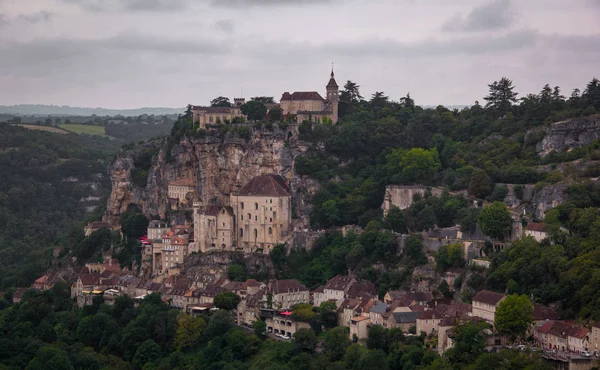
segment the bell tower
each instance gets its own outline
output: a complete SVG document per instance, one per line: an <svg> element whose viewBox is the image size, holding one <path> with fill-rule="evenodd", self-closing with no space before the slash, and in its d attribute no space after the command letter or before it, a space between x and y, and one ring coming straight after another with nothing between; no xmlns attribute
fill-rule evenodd
<svg viewBox="0 0 600 370"><path fill-rule="evenodd" d="M339 87L336 82L334 76L333 65L332 67L331 73L331 77L326 87L326 93L327 99L331 105L332 112L332 116L330 117L335 124L338 120L338 113L339 91Z"/></svg>

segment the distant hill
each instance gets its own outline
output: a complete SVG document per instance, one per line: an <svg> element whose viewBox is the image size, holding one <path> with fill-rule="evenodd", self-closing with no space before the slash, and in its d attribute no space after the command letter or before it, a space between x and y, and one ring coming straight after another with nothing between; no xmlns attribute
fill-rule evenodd
<svg viewBox="0 0 600 370"><path fill-rule="evenodd" d="M184 113L186 108L146 107L134 109L114 109L100 108L78 107L50 105L24 104L19 105L5 106L0 106L0 114L27 115L37 115L46 116L50 115L65 116L74 115L89 116L93 115L102 116L137 116L146 114L151 115L174 115Z"/></svg>

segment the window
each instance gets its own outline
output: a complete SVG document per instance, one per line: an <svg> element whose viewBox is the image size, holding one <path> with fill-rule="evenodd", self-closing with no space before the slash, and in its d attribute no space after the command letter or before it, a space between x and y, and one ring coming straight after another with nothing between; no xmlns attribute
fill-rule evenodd
<svg viewBox="0 0 600 370"><path fill-rule="evenodd" d="M243 230L244 232L243 228L240 228L240 237L243 237L244 233Z"/></svg>
<svg viewBox="0 0 600 370"><path fill-rule="evenodd" d="M258 210L258 203L255 203L255 209Z"/></svg>
<svg viewBox="0 0 600 370"><path fill-rule="evenodd" d="M244 204L245 203L241 202L241 209L244 209Z"/></svg>
<svg viewBox="0 0 600 370"><path fill-rule="evenodd" d="M250 219L252 218L250 213L247 214L248 220L252 220Z"/></svg>
<svg viewBox="0 0 600 370"><path fill-rule="evenodd" d="M273 218L274 218L278 217L276 215L276 211L274 211L273 214Z"/></svg>
<svg viewBox="0 0 600 370"><path fill-rule="evenodd" d="M223 227L225 227L225 223L224 222L222 223Z"/></svg>
<svg viewBox="0 0 600 370"><path fill-rule="evenodd" d="M255 240L257 238L258 234L258 233L257 229L254 229L254 234Z"/></svg>
<svg viewBox="0 0 600 370"><path fill-rule="evenodd" d="M240 215L240 218L243 222L243 215L244 214Z"/></svg>
<svg viewBox="0 0 600 370"><path fill-rule="evenodd" d="M270 226L268 229L268 234L271 235L272 235L272 229Z"/></svg>
<svg viewBox="0 0 600 370"><path fill-rule="evenodd" d="M270 199L270 203L272 204L272 199Z"/></svg>
<svg viewBox="0 0 600 370"><path fill-rule="evenodd" d="M255 221L257 221L257 215L255 215Z"/></svg>
<svg viewBox="0 0 600 370"><path fill-rule="evenodd" d="M272 224L273 220L272 217L271 219L270 217L269 222L271 222Z"/></svg>

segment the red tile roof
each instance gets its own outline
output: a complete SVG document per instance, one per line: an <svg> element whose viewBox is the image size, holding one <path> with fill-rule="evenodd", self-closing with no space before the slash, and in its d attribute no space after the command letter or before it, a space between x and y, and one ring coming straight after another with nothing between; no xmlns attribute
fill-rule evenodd
<svg viewBox="0 0 600 370"><path fill-rule="evenodd" d="M307 92L295 92L291 94L288 92L284 92L281 99L282 101L297 100L313 100L322 101L324 100L318 92L314 91L309 91Z"/></svg>
<svg viewBox="0 0 600 370"><path fill-rule="evenodd" d="M351 277L347 276L345 276L337 275L329 280L325 285L325 289L347 291L350 287L355 281L355 279Z"/></svg>
<svg viewBox="0 0 600 370"><path fill-rule="evenodd" d="M269 289L272 293L277 294L290 292L303 291L308 291L310 290L298 281L294 279L287 279L285 280L274 280L269 283Z"/></svg>
<svg viewBox="0 0 600 370"><path fill-rule="evenodd" d="M482 290L475 295L472 300L474 302L480 302L491 305L495 305L494 306L504 298L503 294L490 291L486 290Z"/></svg>
<svg viewBox="0 0 600 370"><path fill-rule="evenodd" d="M169 181L168 185L171 186L181 186L194 187L195 189L196 183L194 180L188 179L178 179L180 180Z"/></svg>
<svg viewBox="0 0 600 370"><path fill-rule="evenodd" d="M290 196L289 188L286 184L284 179L280 175L274 174L269 174L255 177L247 184L239 190L238 195L245 196L270 196L277 197Z"/></svg>
<svg viewBox="0 0 600 370"><path fill-rule="evenodd" d="M529 223L528 223L525 229L528 231L543 232L547 232L550 230L549 229L546 224L541 223L537 223L531 222Z"/></svg>

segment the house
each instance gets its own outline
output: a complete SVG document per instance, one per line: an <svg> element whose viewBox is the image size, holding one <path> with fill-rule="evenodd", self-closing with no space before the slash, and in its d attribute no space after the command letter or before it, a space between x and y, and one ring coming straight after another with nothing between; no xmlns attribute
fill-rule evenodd
<svg viewBox="0 0 600 370"><path fill-rule="evenodd" d="M376 301L375 305L369 310L369 314L370 324L373 325L379 325L384 326L383 314L385 314L388 308L388 305L383 302L380 301Z"/></svg>
<svg viewBox="0 0 600 370"><path fill-rule="evenodd" d="M350 289L353 284L357 282L355 278L349 276L345 276L337 275L328 281L325 286L323 291L324 295L324 300L342 300L346 298L346 294Z"/></svg>
<svg viewBox="0 0 600 370"><path fill-rule="evenodd" d="M286 335L291 338L296 332L298 330L302 328L310 328L310 324L305 322L295 321L291 316L291 311L277 312L273 317L269 317L265 320L267 327L267 332L272 333L278 334L282 334Z"/></svg>
<svg viewBox="0 0 600 370"><path fill-rule="evenodd" d="M524 231L524 235L533 237L536 241L540 242L544 239L548 237L549 229L547 225L540 223L531 222L526 225Z"/></svg>
<svg viewBox="0 0 600 370"><path fill-rule="evenodd" d="M544 306L534 302L533 305L534 309L533 316L533 321L528 334L533 335L534 329L548 320L559 320L560 318L557 312L550 307Z"/></svg>
<svg viewBox="0 0 600 370"><path fill-rule="evenodd" d="M158 220L151 220L148 226L147 233L147 238L150 242L151 241L155 239L159 239L164 233L170 230L166 222Z"/></svg>
<svg viewBox="0 0 600 370"><path fill-rule="evenodd" d="M343 326L349 327L351 319L357 316L369 316L370 310L378 301L374 299L345 299L339 304L337 312L338 314L338 325Z"/></svg>
<svg viewBox="0 0 600 370"><path fill-rule="evenodd" d="M313 306L319 307L322 302L326 301L324 292L325 286L320 286L310 292L311 302L312 305L313 303Z"/></svg>
<svg viewBox="0 0 600 370"><path fill-rule="evenodd" d="M107 222L99 221L94 221L89 223L88 223L86 227L84 228L84 232L86 237L90 236L93 232L95 232L104 228L111 230L112 230L112 225Z"/></svg>
<svg viewBox="0 0 600 370"><path fill-rule="evenodd" d="M230 122L237 118L241 120L244 116L241 111L240 104L237 104L238 102L243 103L243 99L235 99L236 104L229 107L212 107L192 106L192 120L194 125L198 125L198 127L204 129L209 125Z"/></svg>
<svg viewBox="0 0 600 370"><path fill-rule="evenodd" d="M20 303L23 296L26 290L26 288L20 287L15 290L15 291L12 295L12 302L15 304Z"/></svg>
<svg viewBox="0 0 600 370"><path fill-rule="evenodd" d="M366 339L368 336L368 328L370 320L369 316L363 316L359 316L355 317L350 320L350 326L349 324L350 329L349 336L353 341L355 337L357 340Z"/></svg>
<svg viewBox="0 0 600 370"><path fill-rule="evenodd" d="M420 334L424 332L427 335L437 334L439 330L439 324L445 316L440 312L435 310L423 311L420 316L416 318L415 327L416 325L416 334Z"/></svg>
<svg viewBox="0 0 600 370"><path fill-rule="evenodd" d="M589 350L595 352L596 355L600 353L600 323L597 323L592 325L590 336L590 341Z"/></svg>
<svg viewBox="0 0 600 370"><path fill-rule="evenodd" d="M403 302L405 306L412 306L416 305L427 306L429 302L433 301L435 296L430 292L414 292L392 291L388 291L384 297L384 301L387 303L391 303L396 300L399 300Z"/></svg>
<svg viewBox="0 0 600 370"><path fill-rule="evenodd" d="M495 314L498 304L506 297L502 294L486 290L482 290L475 295L472 300L472 316L480 317L486 320L489 324L494 325Z"/></svg>
<svg viewBox="0 0 600 370"><path fill-rule="evenodd" d="M199 203L194 203L194 236L196 240L196 244L199 251L204 253L208 250L214 249L223 250L233 250L236 244L234 239L235 221L234 213L232 207L228 206L211 205L199 210Z"/></svg>
<svg viewBox="0 0 600 370"><path fill-rule="evenodd" d="M292 92L294 93L284 92L280 100L280 105L283 115L295 115L298 124L304 121L319 122L329 121L335 124L338 120L339 88L334 77L334 73L332 69L328 84L326 86L326 100L318 92L314 91Z"/></svg>
<svg viewBox="0 0 600 370"><path fill-rule="evenodd" d="M450 317L446 317L441 320L438 325L438 338L437 349L440 356L447 350L453 347L452 330L458 323L457 317Z"/></svg>
<svg viewBox="0 0 600 370"><path fill-rule="evenodd" d="M580 326L572 325L563 321L553 320L549 320L537 326L534 332L534 340L536 344L545 349L551 349L559 351L569 351L578 353L591 347L590 337L590 333L588 329Z"/></svg>
<svg viewBox="0 0 600 370"><path fill-rule="evenodd" d="M295 305L301 303L309 303L309 289L298 281L293 279L288 279L286 280L274 280L270 281L267 288L268 290L268 294L272 294L272 302L273 306L282 309L290 309Z"/></svg>
<svg viewBox="0 0 600 370"><path fill-rule="evenodd" d="M416 329L416 320L426 311L420 312L409 312L393 312L389 318L387 328L400 328L404 333L408 333L412 327Z"/></svg>
<svg viewBox="0 0 600 370"><path fill-rule="evenodd" d="M189 202L193 200L196 188L196 182L192 180L188 179L178 179L180 180L168 181L168 198L176 199L180 202Z"/></svg>
<svg viewBox="0 0 600 370"><path fill-rule="evenodd" d="M44 275L34 281L33 288L40 290L47 290L52 289L56 283L61 281L65 282L64 278L57 272L53 272Z"/></svg>

